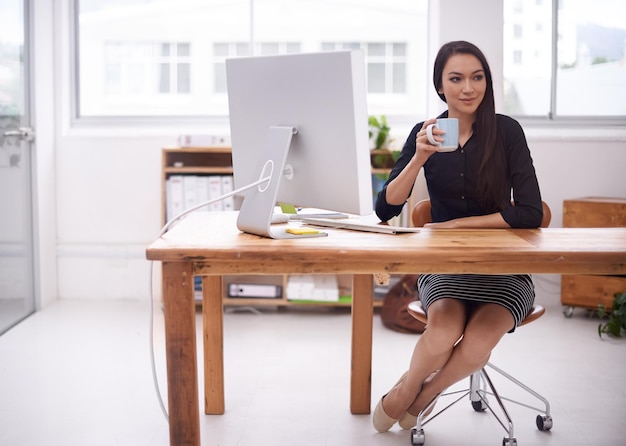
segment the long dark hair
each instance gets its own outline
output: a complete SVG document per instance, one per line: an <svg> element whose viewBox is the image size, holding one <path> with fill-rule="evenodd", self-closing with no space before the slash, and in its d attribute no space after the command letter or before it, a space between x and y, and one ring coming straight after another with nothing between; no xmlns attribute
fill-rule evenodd
<svg viewBox="0 0 626 446"><path fill-rule="evenodd" d="M476 112L476 119L474 125L474 131L479 143L480 157L477 188L478 192L478 199L484 209L491 212L503 209L510 198L510 191L506 192L506 162L502 145L498 138L498 133L491 71L486 58L480 49L473 44L465 41L453 41L445 44L441 47L435 59L433 75L433 82L438 95L446 103L446 97L441 93L444 67L450 57L456 54L467 54L475 56L480 62L484 71L486 80L486 89L484 97Z"/></svg>

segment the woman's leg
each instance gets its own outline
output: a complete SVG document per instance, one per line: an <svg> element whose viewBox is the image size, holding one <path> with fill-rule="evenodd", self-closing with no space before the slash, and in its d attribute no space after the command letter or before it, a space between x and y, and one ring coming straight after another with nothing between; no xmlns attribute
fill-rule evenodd
<svg viewBox="0 0 626 446"><path fill-rule="evenodd" d="M428 310L428 327L420 337L414 349L406 377L394 386L383 399L383 409L389 417L397 420L403 417L422 388L425 380L435 371L443 367L448 361L455 345L463 333L466 323L466 307L462 302L454 299L441 299L432 303Z"/></svg>
<svg viewBox="0 0 626 446"><path fill-rule="evenodd" d="M421 390L407 411L412 414L417 414L427 406L432 399L452 385L483 367L487 362L493 349L499 341L514 325L513 315L505 308L496 304L484 303L475 308L470 315L462 339L454 348L448 360L432 378L422 386Z"/></svg>

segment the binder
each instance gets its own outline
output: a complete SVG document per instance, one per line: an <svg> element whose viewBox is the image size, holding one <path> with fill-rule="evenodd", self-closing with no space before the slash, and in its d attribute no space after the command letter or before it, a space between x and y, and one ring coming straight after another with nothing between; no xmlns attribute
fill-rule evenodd
<svg viewBox="0 0 626 446"><path fill-rule="evenodd" d="M225 175L221 177L222 183L222 193L224 195L233 191L233 175ZM222 209L225 211L231 211L235 210L234 203L234 197L230 196L232 197L225 198L222 203Z"/></svg>
<svg viewBox="0 0 626 446"><path fill-rule="evenodd" d="M221 197L222 193L222 183L221 176L217 175L208 176L208 181L209 199L215 199ZM221 211L223 206L222 201L217 201L209 206L209 210L214 211Z"/></svg>
<svg viewBox="0 0 626 446"><path fill-rule="evenodd" d="M264 284L254 284L232 283L228 285L228 297L238 297L243 298L247 297L262 298L280 298L282 295L282 286L278 285Z"/></svg>
<svg viewBox="0 0 626 446"><path fill-rule="evenodd" d="M184 175L183 178L183 184L184 208L185 210L190 208L198 204L197 197L197 177L192 175Z"/></svg>
<svg viewBox="0 0 626 446"><path fill-rule="evenodd" d="M168 214L167 217L168 221L177 215L184 211L184 200L183 177L182 175L173 175L168 178L168 187L166 187L166 192L169 188L169 194L166 198L168 204L166 208L171 209L171 214Z"/></svg>
<svg viewBox="0 0 626 446"><path fill-rule="evenodd" d="M204 175L196 176L196 194L197 204L203 203L209 201L209 191L208 176ZM205 212L209 210L209 206L205 206L197 210L199 211L203 211Z"/></svg>

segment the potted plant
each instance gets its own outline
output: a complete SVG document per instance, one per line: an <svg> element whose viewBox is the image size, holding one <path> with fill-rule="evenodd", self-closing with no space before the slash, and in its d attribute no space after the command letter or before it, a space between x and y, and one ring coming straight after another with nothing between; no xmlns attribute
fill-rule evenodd
<svg viewBox="0 0 626 446"><path fill-rule="evenodd" d="M373 168L389 169L393 166L399 153L395 153L389 149L389 143L391 142L390 133L390 129L385 115L381 115L380 117L372 116L369 117L369 132L371 155L371 163Z"/></svg>
<svg viewBox="0 0 626 446"><path fill-rule="evenodd" d="M390 128L389 128L386 117L385 115L381 115L379 119L375 116L369 116L369 135L371 144L371 148L374 150L386 149L388 145L389 141Z"/></svg>
<svg viewBox="0 0 626 446"><path fill-rule="evenodd" d="M611 311L607 312L602 304L598 304L598 313L601 318L608 317L607 321L603 324L599 324L598 329L598 334L601 338L603 333L616 337L621 337L621 331L626 329L626 291L615 293Z"/></svg>

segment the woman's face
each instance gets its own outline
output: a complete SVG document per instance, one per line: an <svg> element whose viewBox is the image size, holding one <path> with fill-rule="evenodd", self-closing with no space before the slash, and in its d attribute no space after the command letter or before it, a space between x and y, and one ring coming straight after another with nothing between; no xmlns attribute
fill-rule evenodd
<svg viewBox="0 0 626 446"><path fill-rule="evenodd" d="M487 85L485 74L481 63L475 56L468 54L455 54L450 57L444 67L441 87L439 92L445 96L449 111L449 117L455 117L465 115L474 115L477 109L484 97Z"/></svg>

